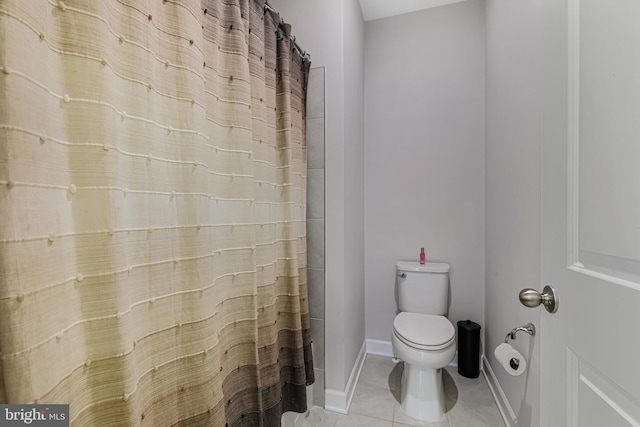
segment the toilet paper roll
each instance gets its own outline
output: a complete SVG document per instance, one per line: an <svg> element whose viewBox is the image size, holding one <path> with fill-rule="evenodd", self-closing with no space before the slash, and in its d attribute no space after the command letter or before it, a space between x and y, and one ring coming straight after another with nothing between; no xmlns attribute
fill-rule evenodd
<svg viewBox="0 0 640 427"><path fill-rule="evenodd" d="M526 369L526 361L523 355L516 350L508 343L503 343L495 348L494 354L497 360L508 373L514 376L521 375Z"/></svg>

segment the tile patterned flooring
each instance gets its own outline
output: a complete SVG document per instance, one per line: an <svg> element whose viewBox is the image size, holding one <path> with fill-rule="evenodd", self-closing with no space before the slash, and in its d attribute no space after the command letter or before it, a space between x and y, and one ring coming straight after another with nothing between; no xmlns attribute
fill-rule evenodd
<svg viewBox="0 0 640 427"><path fill-rule="evenodd" d="M442 372L446 399L446 416L442 422L434 423L421 422L408 417L403 413L399 403L400 381L403 367L402 363L394 364L390 357L367 355L353 398L348 415L327 411L319 407L313 407L304 422L303 427L395 427L418 426L449 427L505 427L504 423L482 372L478 379L470 379L459 375L456 367L448 367Z"/></svg>

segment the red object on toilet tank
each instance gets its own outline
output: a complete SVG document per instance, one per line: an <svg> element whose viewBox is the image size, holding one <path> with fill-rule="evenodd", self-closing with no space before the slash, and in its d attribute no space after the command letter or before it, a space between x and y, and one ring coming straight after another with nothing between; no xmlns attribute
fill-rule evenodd
<svg viewBox="0 0 640 427"><path fill-rule="evenodd" d="M420 264L425 264L426 257L425 256L424 248L421 248L420 257Z"/></svg>

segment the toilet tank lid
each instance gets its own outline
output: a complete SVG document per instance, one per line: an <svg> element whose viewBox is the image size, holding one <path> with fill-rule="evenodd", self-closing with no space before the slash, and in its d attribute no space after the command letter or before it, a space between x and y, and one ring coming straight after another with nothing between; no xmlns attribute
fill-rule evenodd
<svg viewBox="0 0 640 427"><path fill-rule="evenodd" d="M399 261L395 264L398 271L415 272L445 273L448 273L450 270L450 264L443 262L427 262L424 264L420 264L419 262L411 261Z"/></svg>

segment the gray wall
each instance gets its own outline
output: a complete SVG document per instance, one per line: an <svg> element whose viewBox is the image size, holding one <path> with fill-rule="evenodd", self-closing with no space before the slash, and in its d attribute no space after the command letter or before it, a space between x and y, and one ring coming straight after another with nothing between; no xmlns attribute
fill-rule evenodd
<svg viewBox="0 0 640 427"><path fill-rule="evenodd" d="M325 302L326 309L325 328L325 385L327 389L344 391L365 338L364 315L364 261L362 253L364 234L362 228L364 175L362 111L364 99L362 84L363 77L362 50L364 27L357 0L269 0L271 4L292 27L292 31L300 45L312 54L312 67L324 67L326 80L325 119Z"/></svg>
<svg viewBox="0 0 640 427"><path fill-rule="evenodd" d="M539 427L539 350L536 339L519 335L513 345L528 358L528 373L512 378L494 362L493 350L513 327L531 322L539 325L539 310L528 310L517 303L517 293L524 287L539 288L540 149L535 55L538 21L535 1L512 0L474 0L366 23L364 33L365 162L359 164L358 108L363 109L359 91L358 26L348 24L358 16L353 14L355 0L270 0L292 26L300 44L313 54L312 67L325 66L326 82L326 347L326 387L343 390L364 337L361 320L366 318L366 338L390 341L391 325L395 312L393 267L396 259L417 259L419 247L425 246L428 259L449 261L452 265L452 320L471 318L482 324L486 342L486 356L521 425ZM364 193L364 213L359 214L359 190ZM364 243L360 242L358 221L364 221ZM365 181L361 181L359 169L363 163ZM364 298L360 275L366 282ZM364 269L358 256L364 252Z"/></svg>
<svg viewBox="0 0 640 427"><path fill-rule="evenodd" d="M364 189L365 185L364 160L364 25L358 0L346 0L344 4L345 27L344 31L345 49L345 133L344 148L345 166L344 179L345 241L344 262L345 266L344 289L345 313L345 344L345 355L347 362L344 372L345 378L349 378L354 364L365 340L365 278L364 255Z"/></svg>
<svg viewBox="0 0 640 427"><path fill-rule="evenodd" d="M484 86L485 79L484 44L484 1L472 0L464 2L367 22L365 26L365 244L366 328L367 338L390 341L396 309L394 291L396 260L418 260L420 247L425 247L427 260L449 262L451 266L451 303L449 315L452 322L470 318L484 326Z"/></svg>
<svg viewBox="0 0 640 427"><path fill-rule="evenodd" d="M495 360L493 350L512 328L532 322L539 327L540 309L528 309L519 304L517 296L522 288L540 289L540 164L539 116L540 109L536 59L536 41L539 37L538 6L536 2L507 0L486 0L487 49L486 116L486 290L485 298L486 320L487 358L522 427L539 426L539 338L520 333L511 344L527 358L527 372L521 376L513 377L503 370Z"/></svg>

